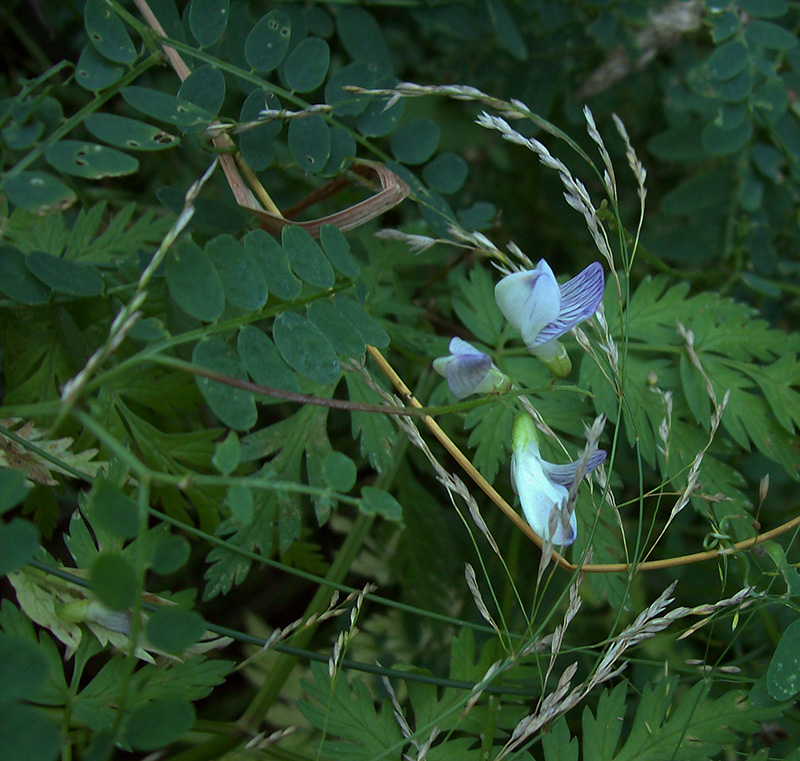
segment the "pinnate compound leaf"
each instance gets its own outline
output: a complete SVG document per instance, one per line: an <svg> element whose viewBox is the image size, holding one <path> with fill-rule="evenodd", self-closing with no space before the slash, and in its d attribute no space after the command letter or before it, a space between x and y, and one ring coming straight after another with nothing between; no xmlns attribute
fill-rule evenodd
<svg viewBox="0 0 800 761"><path fill-rule="evenodd" d="M282 123L278 118L269 121L265 121L259 126L250 128L239 134L239 147L250 168L257 172L266 169L272 162L275 154L273 142L282 129ZM275 95L256 89L249 94L243 103L240 114L240 122L245 123L257 122L261 119L260 112L266 109L280 109L281 103Z"/></svg>
<svg viewBox="0 0 800 761"><path fill-rule="evenodd" d="M318 327L330 342L337 353L352 357L361 357L366 349L365 343L353 326L334 306L330 301L319 300L309 305L307 309L309 319Z"/></svg>
<svg viewBox="0 0 800 761"><path fill-rule="evenodd" d="M337 309L355 328L366 343L379 348L383 348L389 345L390 339L386 332L375 319L370 316L359 302L352 298L343 294L337 294L334 298L334 304Z"/></svg>
<svg viewBox="0 0 800 761"><path fill-rule="evenodd" d="M203 396L212 411L228 427L238 431L248 430L254 426L258 417L253 393L214 380L197 376L196 381ZM199 366L216 372L222 375L240 379L247 380L246 372L237 352L222 339L216 336L198 342L192 354L192 362Z"/></svg>
<svg viewBox="0 0 800 761"><path fill-rule="evenodd" d="M229 0L193 0L189 9L189 27L195 38L202 47L207 47L214 44L223 34L227 25L229 16Z"/></svg>
<svg viewBox="0 0 800 761"><path fill-rule="evenodd" d="M258 72L269 72L276 68L283 60L288 50L291 34L291 23L289 17L281 11L273 10L260 19L250 32L245 43L245 57L249 65Z"/></svg>

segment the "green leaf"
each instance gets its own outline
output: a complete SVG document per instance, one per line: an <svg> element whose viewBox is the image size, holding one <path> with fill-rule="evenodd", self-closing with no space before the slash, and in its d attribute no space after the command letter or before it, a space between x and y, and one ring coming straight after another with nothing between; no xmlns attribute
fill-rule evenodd
<svg viewBox="0 0 800 761"><path fill-rule="evenodd" d="M320 248L307 231L298 226L290 225L285 227L282 232L282 245L287 254L291 268L302 280L318 288L327 288L333 285L335 281L335 276L330 263Z"/></svg>
<svg viewBox="0 0 800 761"><path fill-rule="evenodd" d="M454 193L461 189L467 177L468 171L467 164L458 154L447 152L435 157L423 170L423 178L430 188L441 193L448 194Z"/></svg>
<svg viewBox="0 0 800 761"><path fill-rule="evenodd" d="M745 26L745 34L749 40L770 49L785 50L789 50L797 45L797 38L792 32L777 24L759 19L755 19Z"/></svg>
<svg viewBox="0 0 800 761"><path fill-rule="evenodd" d="M747 119L736 127L729 130L714 123L707 124L702 133L702 143L711 156L725 156L737 153L748 144L753 135L753 124L751 120Z"/></svg>
<svg viewBox="0 0 800 761"><path fill-rule="evenodd" d="M320 230L320 242L328 259L337 271L347 278L356 278L360 273L360 266L350 253L350 246L347 240L340 230L335 225L323 225Z"/></svg>
<svg viewBox="0 0 800 761"><path fill-rule="evenodd" d="M11 178L5 183L5 192L12 203L28 211L41 214L45 214L52 211L68 208L77 198L73 190L51 175L40 171L31 172L25 171Z"/></svg>
<svg viewBox="0 0 800 761"><path fill-rule="evenodd" d="M389 106L390 96L373 97L364 112L357 117L357 126L362 135L369 137L383 137L393 132L402 117L406 101L402 98ZM391 80L380 84L391 87L397 80Z"/></svg>
<svg viewBox="0 0 800 761"><path fill-rule="evenodd" d="M330 61L330 51L328 45L324 40L317 37L308 37L303 40L293 49L284 63L283 70L286 83L289 89L302 93L310 92L318 88L325 79Z"/></svg>
<svg viewBox="0 0 800 761"><path fill-rule="evenodd" d="M291 271L287 254L278 242L261 228L248 232L244 239L244 247L263 272L269 292L281 299L291 301L300 293L301 283Z"/></svg>
<svg viewBox="0 0 800 761"><path fill-rule="evenodd" d="M288 50L291 34L291 23L289 17L281 11L273 10L260 19L250 32L246 41L244 51L247 62L254 70L261 72L269 72L276 68L283 60Z"/></svg>
<svg viewBox="0 0 800 761"><path fill-rule="evenodd" d="M784 15L788 10L788 3L784 0L738 0L738 5L741 10L750 15L765 18L777 18Z"/></svg>
<svg viewBox="0 0 800 761"><path fill-rule="evenodd" d="M186 701L173 699L155 701L147 704L132 713L126 727L126 738L133 748L142 751L153 751L164 747L177 740L192 728L196 719L193 705Z"/></svg>
<svg viewBox="0 0 800 761"><path fill-rule="evenodd" d="M648 150L654 155L661 160L694 162L707 158L707 153L701 138L702 126L693 120L688 123L672 127L652 137L647 144Z"/></svg>
<svg viewBox="0 0 800 761"><path fill-rule="evenodd" d="M376 74L372 65L363 61L357 61L343 67L330 77L325 87L325 102L332 106L336 115L341 116L357 116L364 112L370 102L371 97L366 95L358 95L342 88L349 86L353 86L370 89L376 85Z"/></svg>
<svg viewBox="0 0 800 761"><path fill-rule="evenodd" d="M579 755L578 738L572 738L565 718L563 716L550 727L548 732L542 735L542 745L545 761L578 761Z"/></svg>
<svg viewBox="0 0 800 761"><path fill-rule="evenodd" d="M461 322L481 341L488 346L494 346L499 342L501 333L505 325L505 320L497 305L494 295L494 281L484 267L474 267L470 272L468 277L460 276L455 283L458 290L453 299L453 307Z"/></svg>
<svg viewBox="0 0 800 761"><path fill-rule="evenodd" d="M107 177L116 177L131 174L137 171L139 163L136 159L112 148L82 141L64 140L49 146L45 152L45 156L49 164L58 171L68 174L89 179L101 179Z"/></svg>
<svg viewBox="0 0 800 761"><path fill-rule="evenodd" d="M236 307L248 312L257 310L265 304L268 296L267 285L260 269L247 251L235 238L226 234L217 237L208 242L205 248L222 284L227 302Z"/></svg>
<svg viewBox="0 0 800 761"><path fill-rule="evenodd" d="M79 297L90 297L99 295L103 292L104 286L103 281L93 268L78 262L68 261L58 257L34 251L26 256L25 261L27 267L33 275L57 292Z"/></svg>
<svg viewBox="0 0 800 761"><path fill-rule="evenodd" d="M339 6L336 20L338 36L346 50L354 61L370 64L374 70L380 74L390 74L393 68L388 47L385 41L381 27L367 10L354 5Z"/></svg>
<svg viewBox="0 0 800 761"><path fill-rule="evenodd" d="M3 750L3 761L54 761L59 756L60 744L60 733L58 725L42 712L24 704L11 703L3 706L0 716L0 746Z"/></svg>
<svg viewBox="0 0 800 761"><path fill-rule="evenodd" d="M330 452L324 459L322 463L322 474L327 484L333 489L342 493L346 493L350 491L355 484L357 476L357 468L355 463L346 455L340 452Z"/></svg>
<svg viewBox="0 0 800 761"><path fill-rule="evenodd" d="M342 127L335 126L330 129L331 146L329 157L320 174L326 177L335 177L339 175L352 164L356 153L356 147L355 140L350 132Z"/></svg>
<svg viewBox="0 0 800 761"><path fill-rule="evenodd" d="M213 322L221 316L225 305L225 293L222 282L208 254L189 239L181 239L172 249L167 259L165 270L167 286L170 296L181 309L189 315L205 322Z"/></svg>
<svg viewBox="0 0 800 761"><path fill-rule="evenodd" d="M469 446L475 448L472 460L474 465L489 482L493 481L501 463L508 463L513 421L513 411L501 403L484 405L475 408L468 413L465 419L465 427L472 430L468 442Z"/></svg>
<svg viewBox="0 0 800 761"><path fill-rule="evenodd" d="M785 628L782 634L767 670L767 689L771 697L780 701L789 700L800 691L800 621L794 621Z"/></svg>
<svg viewBox="0 0 800 761"><path fill-rule="evenodd" d="M366 486L361 489L362 498L359 502L359 510L366 515L378 515L393 521L402 521L402 507L393 496L384 490L373 487Z"/></svg>
<svg viewBox="0 0 800 761"><path fill-rule="evenodd" d="M24 255L16 249L9 246L0 246L0 290L8 297L20 303L32 306L44 304L50 299L50 289L44 286L42 282L34 276L27 267Z"/></svg>
<svg viewBox="0 0 800 761"><path fill-rule="evenodd" d="M397 429L386 416L365 412L353 411L351 415L351 427L353 437L359 439L361 453L378 473L387 473L394 463L393 458L393 450L397 435ZM352 373L345 373L345 379L347 384L349 399L357 403L380 404L383 399L374 391L366 387L360 377Z"/></svg>
<svg viewBox="0 0 800 761"><path fill-rule="evenodd" d="M20 518L16 518L8 523L0 523L0 577L18 570L33 559L39 546L39 532L33 524L26 520Z"/></svg>
<svg viewBox="0 0 800 761"><path fill-rule="evenodd" d="M101 602L112 610L121 611L132 607L136 601L137 587L136 575L134 569L128 561L118 553L110 552L102 552L97 556L92 564L89 576L90 586Z"/></svg>
<svg viewBox="0 0 800 761"><path fill-rule="evenodd" d="M6 468L0 468L0 515L15 507L27 496L31 488L30 484L26 483L25 471L21 470Z"/></svg>
<svg viewBox="0 0 800 761"><path fill-rule="evenodd" d="M96 521L108 531L124 539L132 539L137 535L139 528L138 504L105 478L99 478L94 484L90 495L92 522Z"/></svg>
<svg viewBox="0 0 800 761"><path fill-rule="evenodd" d="M289 124L287 136L289 151L293 159L301 169L311 174L316 174L323 171L330 155L331 147L331 138L329 126L320 115L314 114L308 117L299 119L292 119Z"/></svg>
<svg viewBox="0 0 800 761"><path fill-rule="evenodd" d="M730 175L721 169L710 169L691 176L683 181L675 188L664 195L661 200L661 207L665 214L673 215L694 214L700 211L727 204L732 189Z"/></svg>
<svg viewBox="0 0 800 761"><path fill-rule="evenodd" d="M167 608L151 614L146 626L146 635L152 644L161 650L178 655L200 640L206 630L206 624L203 618L197 612L172 608Z"/></svg>
<svg viewBox="0 0 800 761"><path fill-rule="evenodd" d="M622 729L625 715L625 707L626 685L623 681L610 692L605 689L600 695L594 717L588 707L584 708L582 719L583 725L583 735L584 761L602 761L613 758L615 753Z"/></svg>
<svg viewBox="0 0 800 761"><path fill-rule="evenodd" d="M433 154L439 144L440 129L437 123L426 117L420 117L408 121L392 134L390 141L392 151L397 159L403 163L413 165L425 163Z"/></svg>
<svg viewBox="0 0 800 761"><path fill-rule="evenodd" d="M84 20L87 34L92 44L101 55L115 63L128 64L133 63L137 57L136 50L123 23L114 11L111 6L101 0L87 0L84 10Z"/></svg>
<svg viewBox="0 0 800 761"><path fill-rule="evenodd" d="M257 418L257 410L252 393L210 379L197 376L196 382L204 398L215 415L228 427L240 431L248 430L255 425ZM192 354L192 363L223 375L246 380L247 376L238 354L223 339L213 336L198 342Z"/></svg>
<svg viewBox="0 0 800 761"><path fill-rule="evenodd" d="M88 131L95 137L111 145L121 148L126 148L130 150L155 151L163 150L177 146L180 142L180 138L149 124L115 114L99 113L94 113L87 118L84 123Z"/></svg>
<svg viewBox="0 0 800 761"><path fill-rule="evenodd" d="M389 345L390 341L388 334L364 309L357 301L343 294L337 294L334 298L334 306L355 328L366 343L379 348L384 348Z"/></svg>
<svg viewBox="0 0 800 761"><path fill-rule="evenodd" d="M251 378L258 384L292 392L299 393L300 388L295 375L286 364L275 346L268 336L258 328L252 325L247 325L240 330L237 341L237 347L241 358Z"/></svg>
<svg viewBox="0 0 800 761"><path fill-rule="evenodd" d="M364 341L357 332L352 324L340 313L330 301L316 301L309 305L307 309L308 317L320 330L326 336L337 353L352 357L361 357L367 349Z"/></svg>
<svg viewBox="0 0 800 761"><path fill-rule="evenodd" d="M239 439L235 432L230 431L225 439L221 442L217 444L212 460L213 465L224 475L229 475L235 471L240 462L241 448Z"/></svg>
<svg viewBox="0 0 800 761"><path fill-rule="evenodd" d="M527 47L518 29L516 22L507 7L502 0L486 0L489 15L500 45L508 51L517 61L525 61L528 57Z"/></svg>
<svg viewBox="0 0 800 761"><path fill-rule="evenodd" d="M156 546L152 562L152 570L156 573L163 576L173 573L183 567L190 557L191 548L187 539L182 536L169 536Z"/></svg>
<svg viewBox="0 0 800 761"><path fill-rule="evenodd" d="M254 516L255 506L253 492L249 487L238 483L234 483L228 489L225 501L231 512L233 518L239 525L247 525L251 523Z"/></svg>
<svg viewBox="0 0 800 761"><path fill-rule="evenodd" d="M328 384L337 381L340 375L340 365L333 348L322 332L312 323L300 314L287 311L276 318L273 328L273 337L279 352L290 367L313 381L323 384Z"/></svg>
<svg viewBox="0 0 800 761"><path fill-rule="evenodd" d="M33 698L44 683L48 674L48 665L46 656L33 642L18 637L0 633L0 706L11 700Z"/></svg>
<svg viewBox="0 0 800 761"><path fill-rule="evenodd" d="M93 44L87 44L83 49L76 65L75 74L76 82L85 89L96 92L105 89L119 80L125 72L123 68L111 62L100 54Z"/></svg>
<svg viewBox="0 0 800 761"><path fill-rule="evenodd" d="M149 88L137 86L128 86L122 90L122 97L130 105L137 110L154 118L174 125L183 132L195 133L205 129L215 116L187 100L181 99L173 95Z"/></svg>
<svg viewBox="0 0 800 761"><path fill-rule="evenodd" d="M273 161L275 152L273 144L283 125L279 119L264 121L262 125L245 130L239 136L239 147L250 168L256 171L261 171L267 168ZM243 103L240 115L240 123L247 123L261 120L260 111L267 109L280 109L281 105L276 96L257 89L250 93Z"/></svg>
<svg viewBox="0 0 800 761"><path fill-rule="evenodd" d="M214 44L224 33L229 19L229 0L192 0L189 10L189 27L193 35L201 47L208 47Z"/></svg>
<svg viewBox="0 0 800 761"><path fill-rule="evenodd" d="M310 663L313 681L302 679L301 684L310 699L298 701L298 707L304 716L316 727L324 731L326 735L341 738L344 742L333 742L329 739L320 747L323 757L348 759L352 761L368 761L382 756L387 757L389 749L398 747L402 744L403 738L392 714L391 705L387 700L377 712L374 700L363 681L354 678L351 686L344 674L338 674L335 680L331 679L325 664Z"/></svg>
<svg viewBox="0 0 800 761"><path fill-rule="evenodd" d="M225 78L219 69L209 65L203 65L193 70L189 76L182 82L177 95L178 99L187 101L212 114L217 114L221 108L225 98L226 89Z"/></svg>
<svg viewBox="0 0 800 761"><path fill-rule="evenodd" d="M736 39L728 41L717 47L708 59L708 68L712 77L718 80L728 80L744 71L749 66L749 56L747 48L741 40Z"/></svg>

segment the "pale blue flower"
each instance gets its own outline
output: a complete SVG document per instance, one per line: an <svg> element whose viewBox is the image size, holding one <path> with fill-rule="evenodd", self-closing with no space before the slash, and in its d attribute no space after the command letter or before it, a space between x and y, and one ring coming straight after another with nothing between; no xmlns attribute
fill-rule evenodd
<svg viewBox="0 0 800 761"><path fill-rule="evenodd" d="M433 367L436 372L446 378L450 390L459 400L475 393L504 393L510 389L511 380L492 364L491 358L458 337L454 337L449 344L450 355L433 360Z"/></svg>
<svg viewBox="0 0 800 761"><path fill-rule="evenodd" d="M503 278L495 287L495 298L501 311L512 326L519 331L528 350L546 362L550 362L565 353L556 340L595 313L603 296L604 284L604 273L602 265L595 261L575 277L559 287L552 269L542 258L534 269L510 274Z"/></svg>
<svg viewBox="0 0 800 761"><path fill-rule="evenodd" d="M574 508L568 517L561 512L569 509L568 500L570 489L576 480L578 461L558 466L541 458L535 424L528 415L520 415L514 420L511 471L512 486L519 497L525 518L534 531L546 540L551 539L554 545L567 546L573 543L577 535L577 523ZM603 450L597 450L591 454L585 465L583 476L588 475L606 459L607 453Z"/></svg>

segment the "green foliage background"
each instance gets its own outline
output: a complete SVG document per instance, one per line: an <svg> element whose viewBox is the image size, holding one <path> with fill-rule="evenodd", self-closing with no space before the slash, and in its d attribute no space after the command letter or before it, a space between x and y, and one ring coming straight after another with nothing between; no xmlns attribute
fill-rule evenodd
<svg viewBox="0 0 800 761"><path fill-rule="evenodd" d="M0 429L0 749L9 761L160 756L172 759L614 759L798 759L798 577L794 526L745 551L732 546L797 518L800 410L798 343L800 152L800 5L786 0L584 0L392 0L364 4L201 0L12 2L0 8L5 73L0 74L0 338L2 369ZM573 562L632 564L628 571L578 576L552 566L539 575L540 552L475 488L472 512L453 474L467 481L420 424L432 456L386 400L390 385L366 347L377 347L478 471L510 502L510 427L523 395L555 434L541 443L548 460L575 459L597 414L605 415L606 478L581 489ZM599 258L607 270L603 317L566 342L575 370L558 381L526 352L494 303L495 269L515 246L565 279ZM384 164L410 187L408 200L348 232L324 225L318 239L292 225L273 235L236 202L218 162L220 149L238 156L283 211L364 160ZM522 392L457 402L430 366L456 334L484 349ZM610 242L612 268L564 195L564 176L583 181ZM301 213L306 220L349 207L375 190L352 184ZM639 562L721 549L707 561L640 571ZM508 131L484 128L475 121L483 110L507 120ZM181 82L161 43L177 51L189 70ZM639 229L642 182L631 149L647 169L645 216ZM528 137L564 163L553 171ZM587 129L586 103L599 132Z"/></svg>

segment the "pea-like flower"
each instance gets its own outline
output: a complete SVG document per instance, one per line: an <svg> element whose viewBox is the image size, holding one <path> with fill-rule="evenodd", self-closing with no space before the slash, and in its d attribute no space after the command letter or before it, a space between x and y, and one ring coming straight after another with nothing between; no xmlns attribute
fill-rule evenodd
<svg viewBox="0 0 800 761"><path fill-rule="evenodd" d="M509 390L511 383L510 379L492 364L491 358L458 337L454 337L449 344L450 355L433 360L433 367L436 372L446 378L449 388L459 400L475 393L504 393Z"/></svg>
<svg viewBox="0 0 800 761"><path fill-rule="evenodd" d="M581 322L591 317L597 309L603 296L604 284L604 274L602 265L595 261L575 277L560 286L548 264L542 259L533 270L511 273L498 282L495 288L495 298L501 311L512 326L519 331L528 350L550 366L559 375L567 375L571 367L565 351L557 339Z"/></svg>
<svg viewBox="0 0 800 761"><path fill-rule="evenodd" d="M576 479L579 461L560 465L551 463L541 458L535 424L528 415L520 415L514 420L512 450L511 473L512 486L519 497L526 520L536 533L546 540L551 539L554 545L567 546L573 543L577 535L577 523L574 508L568 516L564 512L569 510L569 493ZM607 453L603 450L596 450L588 457L581 477L585 477L606 459Z"/></svg>

